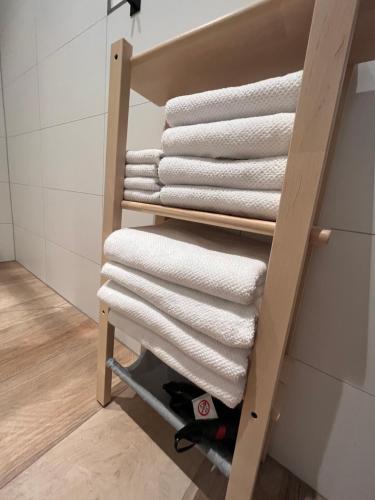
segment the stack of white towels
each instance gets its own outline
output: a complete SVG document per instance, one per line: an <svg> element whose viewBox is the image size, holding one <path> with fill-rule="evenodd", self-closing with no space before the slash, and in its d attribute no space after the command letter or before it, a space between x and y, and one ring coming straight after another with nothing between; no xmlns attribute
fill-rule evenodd
<svg viewBox="0 0 375 500"><path fill-rule="evenodd" d="M163 157L159 166L159 177L164 186L161 191L161 203L167 205L272 220L276 219L294 121L302 74L301 72L242 86L222 89L173 98L166 104L166 120L170 127L164 131L162 138Z"/></svg>
<svg viewBox="0 0 375 500"><path fill-rule="evenodd" d="M256 327L259 301L263 289L269 253L269 245L219 228L173 220L168 220L162 224L143 228L119 230L110 235L105 242L104 250L107 261L102 270L103 276L109 280L99 289L98 297L110 307L113 323L127 329L126 333L137 338L145 347L182 375L229 406L234 407L242 400L248 364L248 357L253 344Z"/></svg>
<svg viewBox="0 0 375 500"><path fill-rule="evenodd" d="M124 199L126 200L152 204L160 204L160 192L161 186L158 174L158 167L162 153L160 149L146 149L138 151L128 151L126 155L125 177L124 184Z"/></svg>

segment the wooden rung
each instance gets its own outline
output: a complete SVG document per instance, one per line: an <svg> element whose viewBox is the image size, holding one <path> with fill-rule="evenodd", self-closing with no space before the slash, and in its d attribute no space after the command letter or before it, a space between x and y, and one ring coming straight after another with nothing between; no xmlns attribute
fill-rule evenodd
<svg viewBox="0 0 375 500"><path fill-rule="evenodd" d="M200 223L238 230L252 233L265 235L273 237L276 227L276 223L272 221L253 219L209 212L198 211L137 202L129 201L122 201L121 205L123 209L126 209L148 213L159 216ZM321 246L328 243L331 234L331 230L313 227L311 234L311 243L317 246Z"/></svg>

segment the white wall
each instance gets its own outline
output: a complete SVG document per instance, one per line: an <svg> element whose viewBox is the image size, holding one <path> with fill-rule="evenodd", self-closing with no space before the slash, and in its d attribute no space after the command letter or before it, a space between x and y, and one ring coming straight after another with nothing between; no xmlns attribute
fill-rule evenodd
<svg viewBox="0 0 375 500"><path fill-rule="evenodd" d="M294 338L291 346L288 383L284 390L283 410L271 444L272 455L329 499L346 500L369 500L375 498L375 476L372 469L375 462L375 433L373 427L375 420L375 232L374 213L375 143L375 62L360 65L358 75L354 74L346 103L333 163L329 172L326 190L318 223L324 227L335 228L329 245L314 251L308 271L301 305L298 312Z"/></svg>
<svg viewBox="0 0 375 500"><path fill-rule="evenodd" d="M14 260L14 248L13 229L11 205L9 183L9 177L7 155L6 132L1 79L1 68L0 70L0 262Z"/></svg>
<svg viewBox="0 0 375 500"><path fill-rule="evenodd" d="M141 15L130 20L128 4L106 18L107 0L1 0L0 37L9 155L11 191L13 211L16 259L36 275L93 318L99 317L96 293L99 283L101 229L108 79L108 55L111 43L124 35L133 43L135 53L186 30L248 4L247 0L225 1L211 0L206 2L165 0L161 3L150 0L143 0ZM163 120L163 111L133 94L130 116L129 148L159 147ZM152 222L152 217L128 212L127 225L135 225ZM6 193L0 196L9 205L8 184L0 184ZM9 211L5 222L11 222Z"/></svg>
<svg viewBox="0 0 375 500"><path fill-rule="evenodd" d="M97 316L96 290L99 282L99 268L108 64L110 43L123 36L132 42L136 53L186 30L233 10L250 4L252 0L179 0L142 0L142 13L130 20L128 5L123 6L106 19L106 0L3 0L0 18L0 46L2 58L17 259L78 307L93 317ZM370 499L374 497L375 479L371 466L375 461L375 355L374 295L375 255L374 245L375 64L360 66L358 79L353 79L333 166L330 172L319 224L335 229L331 243L326 247L314 251L296 324L296 333L290 352L289 383L284 389L284 407L271 444L271 454L330 500ZM131 100L129 147L136 148L158 146L163 125L163 112L134 93ZM127 220L129 225L150 221L150 217L129 213Z"/></svg>

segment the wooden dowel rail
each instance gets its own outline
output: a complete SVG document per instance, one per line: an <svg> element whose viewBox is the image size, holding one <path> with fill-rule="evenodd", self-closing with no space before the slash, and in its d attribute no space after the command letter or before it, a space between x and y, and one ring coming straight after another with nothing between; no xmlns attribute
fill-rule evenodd
<svg viewBox="0 0 375 500"><path fill-rule="evenodd" d="M271 221L256 219L252 219L222 214L164 206L130 201L122 201L121 205L123 209L126 209L148 213L158 216L166 217L211 225L269 236L273 236L275 231L276 223ZM311 243L317 246L321 246L327 244L331 235L331 230L313 227L311 233Z"/></svg>

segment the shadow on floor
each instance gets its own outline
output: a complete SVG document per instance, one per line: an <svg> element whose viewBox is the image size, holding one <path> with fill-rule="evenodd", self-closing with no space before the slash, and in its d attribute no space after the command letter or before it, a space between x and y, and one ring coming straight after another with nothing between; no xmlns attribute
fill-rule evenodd
<svg viewBox="0 0 375 500"><path fill-rule="evenodd" d="M184 495L183 500L224 500L227 486L227 479L196 449L183 454L176 454L173 444L174 429L134 393L131 389L128 389L119 396L115 398L113 403L119 406L184 473L193 482ZM313 490L272 459L267 458L260 471L254 496L254 500L310 500L319 498Z"/></svg>

